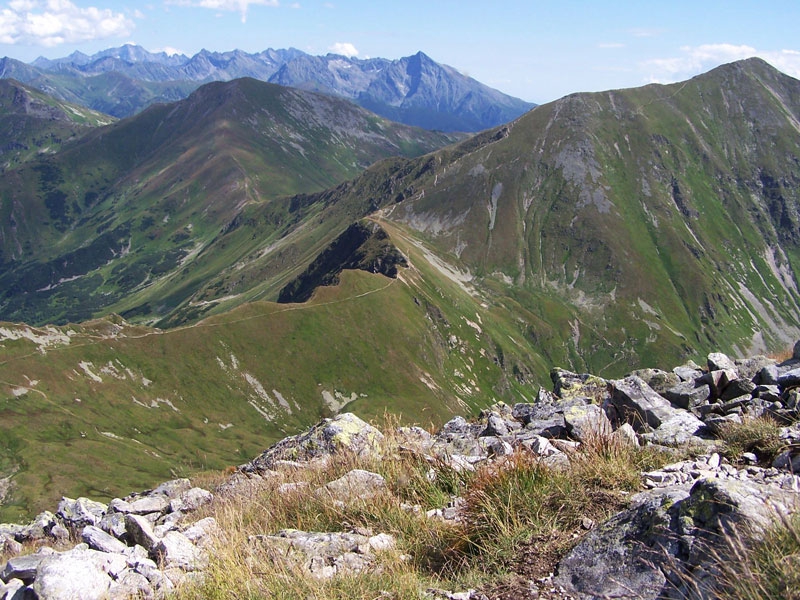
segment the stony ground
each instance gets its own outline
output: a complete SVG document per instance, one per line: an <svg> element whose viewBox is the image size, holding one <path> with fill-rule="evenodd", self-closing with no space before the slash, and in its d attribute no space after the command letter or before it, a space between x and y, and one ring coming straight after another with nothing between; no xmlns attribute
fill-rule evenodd
<svg viewBox="0 0 800 600"><path fill-rule="evenodd" d="M209 512L217 503L235 498L257 497L265 488L274 494L318 498L336 507L393 501L392 483L371 470L356 467L336 477L324 478L336 456L347 454L357 460L390 461L398 453L412 454L431 466L429 479L438 473L501 473L521 455L535 458L537 464L553 470L568 469L583 446L598 443L658 449L675 459L638 475L636 494L598 493L593 502L610 507L612 517L599 522L586 515L572 530L530 536L518 544L503 574L473 590L446 590L430 587L419 593L428 598L714 598L720 539L736 530L765 531L776 520L797 513L800 502L800 442L800 343L791 359L781 362L763 357L736 360L713 352L703 367L690 363L665 371L647 369L614 381L554 368L552 392L541 390L535 404L494 405L472 420L456 416L435 433L413 426L383 432L347 412L322 422L303 433L284 439L207 490L184 479L166 482L152 490L102 503L85 498L63 499L54 513L44 512L27 525L0 524L0 542L7 560L0 574L0 599L160 598L202 582L220 543L229 535ZM274 562L288 561L292 568L320 581L379 571L393 552L397 561L410 560L396 534L358 527L337 531L307 531L284 529L248 537L246 544ZM399 507L421 521L459 524L474 518L474 498L453 495L443 505L433 508L397 501ZM719 437L731 427L754 423L771 423L771 443L722 444ZM284 475L313 468L324 475L320 484ZM565 536L575 539L566 552L559 542Z"/></svg>

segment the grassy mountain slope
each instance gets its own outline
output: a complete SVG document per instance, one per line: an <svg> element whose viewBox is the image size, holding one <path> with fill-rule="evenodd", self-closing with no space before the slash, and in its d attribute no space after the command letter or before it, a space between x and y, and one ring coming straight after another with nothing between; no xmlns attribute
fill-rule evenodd
<svg viewBox="0 0 800 600"><path fill-rule="evenodd" d="M511 371L510 356L499 344L523 344L521 339L512 340L496 323L482 323L482 298L465 292L455 281L440 280L424 258L424 251L397 237L412 266L395 279L359 271L344 271L339 286L320 288L310 302L299 304L251 303L192 325L163 330L132 326L116 318L60 327L35 328L0 323L0 477L13 474L11 494L0 508L0 520L16 519L51 505L62 495L112 497L126 490L143 488L167 477L239 464L271 443L327 415L346 409L365 416L379 416L388 410L411 422L440 423L456 411L474 411L489 399L532 397L534 392L520 379L508 379L504 363ZM535 356L526 356L525 365L535 364Z"/></svg>
<svg viewBox="0 0 800 600"><path fill-rule="evenodd" d="M0 137L3 141L3 145L0 149L0 168L7 169L12 168L41 154L56 152L65 142L79 138L92 128L112 123L114 119L108 116L80 106L60 101L11 79L0 79Z"/></svg>
<svg viewBox="0 0 800 600"><path fill-rule="evenodd" d="M367 416L388 410L423 423L492 403L531 400L553 364L613 377L636 367L680 362L711 346L734 355L781 347L798 336L797 248L800 135L800 83L755 60L728 65L682 84L573 96L539 107L515 122L416 159L389 158L375 164L358 177L327 190L270 201L252 199L220 226L185 264L113 301L131 317L158 314L170 330L101 322L52 330L63 342L48 348L40 331L22 335L25 325L3 326L0 383L3 473L16 472L6 514L17 514L47 505L61 493L76 495L110 481L127 491L164 478L166 468L220 468L329 412L345 408ZM333 242L358 221L386 232L363 260ZM373 254L393 253L387 240L407 258L396 279L363 272L337 272L337 265L374 265ZM327 281L333 273L341 278L340 286L318 288L307 304L273 304L283 288L303 288L305 280ZM153 222L164 228L179 218L200 230L203 220L153 212ZM81 460L98 463L90 478L73 476ZM117 452L120 465L95 459L94 448ZM143 245L141 252L164 250L158 243ZM215 204L210 198L202 210L213 217ZM232 119L221 130L238 131Z"/></svg>
<svg viewBox="0 0 800 600"><path fill-rule="evenodd" d="M383 218L412 229L471 274L480 284L498 286L541 314L543 328L572 333L562 357L596 370L666 354L678 358L704 342L735 350L763 350L782 345L797 336L798 299L797 276L800 181L800 83L755 59L721 67L685 83L595 94L579 94L539 107L509 126L412 163L395 186L404 200L384 209ZM541 311L544 297L561 308Z"/></svg>
<svg viewBox="0 0 800 600"><path fill-rule="evenodd" d="M416 155L442 145L453 138L391 123L341 100L246 79L205 85L186 100L172 105L158 105L135 117L98 130L52 156L43 157L7 173L0 185L2 226L0 254L0 314L4 319L38 323L85 320L99 313L136 308L138 316L160 317L193 292L196 284L190 274L192 262L214 238L237 222L248 205L266 206L270 221L259 227L259 240L292 226L306 214L281 197L320 190L353 176L376 160L393 155ZM240 248L227 250L217 247L211 270L238 261ZM173 284L174 279L192 279L189 284Z"/></svg>

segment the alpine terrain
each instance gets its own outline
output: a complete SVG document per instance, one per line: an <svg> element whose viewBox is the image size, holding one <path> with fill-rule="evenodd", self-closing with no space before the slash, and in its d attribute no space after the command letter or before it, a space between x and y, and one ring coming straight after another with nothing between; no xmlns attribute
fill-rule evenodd
<svg viewBox="0 0 800 600"><path fill-rule="evenodd" d="M149 52L140 46L126 45L99 52L91 56L78 52L60 59L39 58L30 65L8 58L0 59L0 77L14 78L55 96L119 117L131 116L153 103L179 100L204 83L247 77L349 99L359 105L394 121L435 130L473 132L500 125L521 115L535 105L492 89L446 65L439 64L423 53L395 60L379 58L361 59L333 54L313 56L296 49L268 50L259 53L202 51L191 57Z"/></svg>
<svg viewBox="0 0 800 600"><path fill-rule="evenodd" d="M570 96L534 109L512 122L419 156L445 140L416 137L337 100L246 79L204 86L183 102L152 107L134 118L92 130L75 142L5 172L0 188L3 210L0 317L14 322L0 326L1 467L11 483L1 514L18 518L53 505L60 495L114 497L166 477L232 465L325 416L346 410L368 418L391 412L406 421L440 423L454 413L473 412L497 402L533 402L552 365L614 378L641 367L699 359L710 346L740 356L786 348L799 336L800 294L797 287L800 160L800 83L756 59L726 65L682 83ZM321 134L308 128L332 122L348 124ZM382 158L405 149L418 156Z"/></svg>

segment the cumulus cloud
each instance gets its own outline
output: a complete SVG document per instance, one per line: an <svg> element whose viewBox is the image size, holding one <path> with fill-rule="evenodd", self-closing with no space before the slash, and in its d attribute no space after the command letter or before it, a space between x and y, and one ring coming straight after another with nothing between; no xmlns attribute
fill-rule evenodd
<svg viewBox="0 0 800 600"><path fill-rule="evenodd" d="M360 53L358 51L352 43L337 42L332 45L327 49L334 54L340 55L351 58L356 56Z"/></svg>
<svg viewBox="0 0 800 600"><path fill-rule="evenodd" d="M124 14L94 7L78 7L69 0L11 0L0 11L0 44L25 44L52 47L67 43L74 43L113 37L127 36L134 28L134 22Z"/></svg>
<svg viewBox="0 0 800 600"><path fill-rule="evenodd" d="M800 51L794 50L762 51L750 46L729 44L708 44L697 46L685 46L680 49L681 54L677 56L646 61L643 65L648 71L647 81L653 83L670 83L688 78L722 64L756 56L760 57L788 75L800 78Z"/></svg>
<svg viewBox="0 0 800 600"><path fill-rule="evenodd" d="M275 7L279 6L279 0L171 0L166 3L181 6L207 8L222 11L240 12L243 23L246 22L248 10L250 6L270 6Z"/></svg>

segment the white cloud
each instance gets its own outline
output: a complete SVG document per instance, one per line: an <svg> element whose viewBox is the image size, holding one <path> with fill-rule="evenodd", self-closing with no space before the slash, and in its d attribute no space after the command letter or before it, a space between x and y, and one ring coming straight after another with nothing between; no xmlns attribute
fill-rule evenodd
<svg viewBox="0 0 800 600"><path fill-rule="evenodd" d="M348 43L336 42L327 49L332 53L340 55L351 58L356 56L360 53L358 51L352 43Z"/></svg>
<svg viewBox="0 0 800 600"><path fill-rule="evenodd" d="M240 12L241 16L242 22L246 22L248 10L250 6L268 6L275 7L279 6L279 0L167 0L167 4L171 4L181 6L206 8L216 10L235 12Z"/></svg>
<svg viewBox="0 0 800 600"><path fill-rule="evenodd" d="M692 47L686 46L680 48L681 56L646 61L643 65L650 72L646 80L651 83L669 83L689 78L693 76L722 64L756 56L760 57L788 75L800 78L800 51L792 50L768 51L761 51L746 45L724 44L706 44Z"/></svg>
<svg viewBox="0 0 800 600"><path fill-rule="evenodd" d="M0 12L0 44L25 44L51 47L66 43L73 43L128 35L134 28L134 22L124 14L94 7L78 7L69 0L11 0Z"/></svg>
<svg viewBox="0 0 800 600"><path fill-rule="evenodd" d="M159 52L163 52L169 56L181 55L185 55L185 52L170 46L164 46L166 47L154 49L153 52L157 53Z"/></svg>

